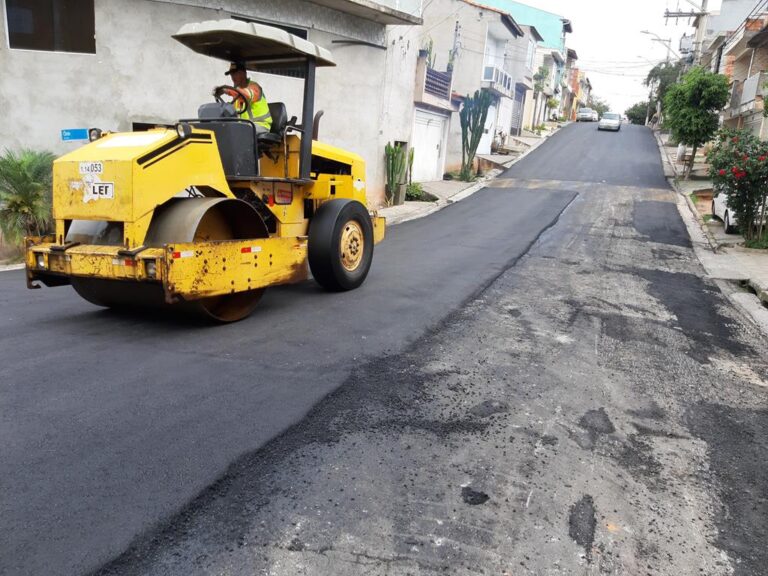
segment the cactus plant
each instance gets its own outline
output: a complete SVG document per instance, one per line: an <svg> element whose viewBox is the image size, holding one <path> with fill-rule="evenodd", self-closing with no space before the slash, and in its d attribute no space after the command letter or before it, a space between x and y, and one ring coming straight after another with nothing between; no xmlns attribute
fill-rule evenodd
<svg viewBox="0 0 768 576"><path fill-rule="evenodd" d="M412 178L413 166L415 151L415 147L410 147L408 154L408 185L412 184Z"/></svg>
<svg viewBox="0 0 768 576"><path fill-rule="evenodd" d="M477 90L473 96L468 95L465 99L460 112L460 119L462 134L462 154L461 181L471 181L474 176L472 172L475 155L484 131L489 108L492 102L492 98L488 92Z"/></svg>
<svg viewBox="0 0 768 576"><path fill-rule="evenodd" d="M405 149L399 144L392 145L388 142L385 148L386 160L386 178L387 176L386 191L387 201L389 205L398 203L398 191L403 182L406 166L406 158Z"/></svg>

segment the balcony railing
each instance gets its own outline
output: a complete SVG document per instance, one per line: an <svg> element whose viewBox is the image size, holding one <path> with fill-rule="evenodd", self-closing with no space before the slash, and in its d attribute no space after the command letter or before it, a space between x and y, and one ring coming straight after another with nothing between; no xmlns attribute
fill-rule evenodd
<svg viewBox="0 0 768 576"><path fill-rule="evenodd" d="M748 18L737 30L733 32L727 37L723 51L723 55L734 53L738 56L738 52L745 50L750 40L763 28L764 24L763 18Z"/></svg>
<svg viewBox="0 0 768 576"><path fill-rule="evenodd" d="M762 111L764 105L763 100L766 93L766 85L768 82L768 72L759 72L742 81L736 80L733 84L730 104L726 115L731 118L756 111Z"/></svg>
<svg viewBox="0 0 768 576"><path fill-rule="evenodd" d="M751 76L744 81L741 99L741 105L743 106L755 101L758 97L762 97L765 91L764 86L768 80L768 74L764 72L760 72Z"/></svg>
<svg viewBox="0 0 768 576"><path fill-rule="evenodd" d="M741 103L742 94L744 85L743 81L735 80L732 85L731 96L729 107L730 109L734 109L739 107Z"/></svg>
<svg viewBox="0 0 768 576"><path fill-rule="evenodd" d="M444 72L440 72L427 67L424 91L437 97L446 100L450 100L451 94L452 78L450 74Z"/></svg>
<svg viewBox="0 0 768 576"><path fill-rule="evenodd" d="M495 66L484 66L483 81L489 83L488 88L495 91L504 96L512 97L515 84L511 76L503 70Z"/></svg>
<svg viewBox="0 0 768 576"><path fill-rule="evenodd" d="M452 90L453 80L451 72L443 72L432 69L428 66L426 55L420 54L417 63L415 82L414 102L427 105L430 107L450 112L457 111L457 107L452 101Z"/></svg>

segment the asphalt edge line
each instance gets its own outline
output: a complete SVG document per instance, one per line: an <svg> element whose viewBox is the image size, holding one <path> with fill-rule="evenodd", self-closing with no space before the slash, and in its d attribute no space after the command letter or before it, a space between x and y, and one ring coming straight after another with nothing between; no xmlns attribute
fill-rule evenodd
<svg viewBox="0 0 768 576"><path fill-rule="evenodd" d="M560 219L567 209L573 204L576 199L580 197L580 193L575 191L568 191L571 197L552 219L552 220L542 227L539 231L523 249L520 253L502 266L500 271L480 286L461 302L457 308L442 320L437 323L433 329L425 331L425 334L441 329L445 322L462 309L475 300L479 298L502 276L517 265L521 260L527 256L543 235L559 223Z"/></svg>
<svg viewBox="0 0 768 576"><path fill-rule="evenodd" d="M495 169L496 174L477 183L459 192L452 197L437 201L434 206L420 213L397 219L393 222L387 222L387 226L394 226L428 216L450 205L463 200L471 196L483 188L488 187L490 183L517 163L526 157L565 127L571 123L569 122L543 137L535 146L533 146L514 159L503 169Z"/></svg>

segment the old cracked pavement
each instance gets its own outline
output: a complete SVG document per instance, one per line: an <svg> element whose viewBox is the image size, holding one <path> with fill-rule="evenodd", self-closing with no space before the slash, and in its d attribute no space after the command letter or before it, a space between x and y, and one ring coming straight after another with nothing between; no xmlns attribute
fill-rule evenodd
<svg viewBox="0 0 768 576"><path fill-rule="evenodd" d="M269 291L256 315L238 325L208 329L98 310L76 299L68 288L27 293L19 273L0 274L2 308L0 409L0 574L194 575L199 574L297 575L430 574L567 575L760 575L768 564L768 423L766 339L705 279L663 175L655 142L648 129L629 126L616 133L598 133L592 124L570 125L481 192L424 219L396 226L377 251L371 276L362 289L348 294L325 295L310 285Z"/></svg>

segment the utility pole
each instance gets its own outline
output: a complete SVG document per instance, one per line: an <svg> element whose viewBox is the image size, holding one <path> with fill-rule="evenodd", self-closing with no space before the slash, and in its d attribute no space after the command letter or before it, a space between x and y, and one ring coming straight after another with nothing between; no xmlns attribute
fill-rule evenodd
<svg viewBox="0 0 768 576"><path fill-rule="evenodd" d="M653 95L653 80L650 84L649 91L646 116L645 124L646 126L649 124L650 118L651 102Z"/></svg>
<svg viewBox="0 0 768 576"><path fill-rule="evenodd" d="M690 20L696 18L700 18L696 31L694 41L694 63L698 64L702 52L704 37L704 33L706 29L706 22L705 18L708 14L708 0L701 0L701 6L690 0L684 0L696 9L688 12L683 12L679 11L673 12L666 10L664 15L665 19L675 18L677 20L680 18L688 18Z"/></svg>
<svg viewBox="0 0 768 576"><path fill-rule="evenodd" d="M699 23L696 30L696 34L694 42L694 63L699 64L703 48L704 34L706 27L706 20L708 4L708 0L702 0L702 1L699 19Z"/></svg>

